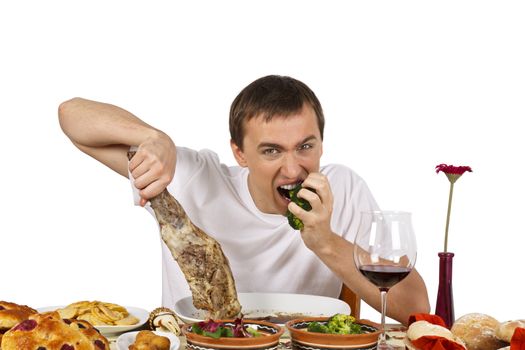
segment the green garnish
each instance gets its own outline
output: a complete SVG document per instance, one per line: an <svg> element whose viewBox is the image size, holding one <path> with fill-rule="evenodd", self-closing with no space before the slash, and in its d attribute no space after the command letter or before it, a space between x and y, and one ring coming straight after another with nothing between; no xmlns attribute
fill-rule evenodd
<svg viewBox="0 0 525 350"><path fill-rule="evenodd" d="M299 185L289 191L289 197L291 201L295 203L300 207L309 212L312 208L309 202L306 200L297 196L297 194L302 187L300 183ZM288 209L286 215L291 227L297 230L300 230L304 228L303 222L292 213ZM308 190L315 192L313 189L308 188Z"/></svg>
<svg viewBox="0 0 525 350"><path fill-rule="evenodd" d="M258 330L243 324L245 323L242 318L236 318L233 323L228 323L217 322L211 319L207 321L198 322L192 325L191 331L196 334L217 339L223 337L230 337L245 338L263 336Z"/></svg>
<svg viewBox="0 0 525 350"><path fill-rule="evenodd" d="M314 321L316 322L311 322L308 326L307 330L310 332L325 333L329 333L328 327L325 325L319 322Z"/></svg>
<svg viewBox="0 0 525 350"><path fill-rule="evenodd" d="M223 337L233 337L233 332L231 328L219 326L214 331L204 330L197 324L192 326L192 331L193 333L217 339Z"/></svg>

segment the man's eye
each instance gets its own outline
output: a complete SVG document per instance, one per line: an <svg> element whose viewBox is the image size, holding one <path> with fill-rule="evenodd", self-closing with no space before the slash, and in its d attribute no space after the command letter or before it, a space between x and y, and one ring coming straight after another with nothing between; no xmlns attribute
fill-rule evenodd
<svg viewBox="0 0 525 350"><path fill-rule="evenodd" d="M263 154L266 155L274 155L278 153L278 150L274 148L271 148L263 150Z"/></svg>
<svg viewBox="0 0 525 350"><path fill-rule="evenodd" d="M312 148L314 147L310 144L304 144L300 146L299 149L300 150L307 150Z"/></svg>

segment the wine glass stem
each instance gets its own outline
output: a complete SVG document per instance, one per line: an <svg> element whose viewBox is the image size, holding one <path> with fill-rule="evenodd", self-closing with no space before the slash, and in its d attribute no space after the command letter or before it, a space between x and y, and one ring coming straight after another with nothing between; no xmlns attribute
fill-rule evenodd
<svg viewBox="0 0 525 350"><path fill-rule="evenodd" d="M386 342L385 323L386 312L387 296L387 290L381 289L381 333L379 343L379 345L383 345L386 346Z"/></svg>

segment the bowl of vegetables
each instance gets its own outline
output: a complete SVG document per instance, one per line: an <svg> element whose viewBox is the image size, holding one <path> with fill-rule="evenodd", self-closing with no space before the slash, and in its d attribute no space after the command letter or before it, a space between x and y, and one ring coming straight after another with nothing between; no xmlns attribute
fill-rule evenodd
<svg viewBox="0 0 525 350"><path fill-rule="evenodd" d="M182 331L186 338L187 349L211 350L222 349L239 349L248 350L253 349L264 350L277 349L279 343L279 339L284 332L284 328L269 322L263 321L247 320L239 318L227 320L211 320L183 325Z"/></svg>
<svg viewBox="0 0 525 350"><path fill-rule="evenodd" d="M286 323L286 327L290 333L292 344L292 349L299 350L307 349L312 350L317 350L329 348L346 349L363 350L376 349L378 339L380 332L377 324L367 320L356 320L353 316L342 314L337 314L330 317L311 317L292 320Z"/></svg>

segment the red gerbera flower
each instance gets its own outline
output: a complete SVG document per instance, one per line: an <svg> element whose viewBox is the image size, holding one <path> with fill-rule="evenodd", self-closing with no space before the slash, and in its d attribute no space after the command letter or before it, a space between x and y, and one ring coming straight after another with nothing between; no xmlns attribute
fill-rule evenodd
<svg viewBox="0 0 525 350"><path fill-rule="evenodd" d="M441 171L445 173L445 174L462 175L467 171L472 172L472 171L471 167L467 166L456 166L444 164L440 164L435 167L436 169L436 173L438 173Z"/></svg>
<svg viewBox="0 0 525 350"><path fill-rule="evenodd" d="M450 217L452 199L454 184L466 171L472 172L472 169L468 166L456 166L444 164L440 164L435 167L436 169L436 173L439 173L441 171L445 173L450 182L450 187L448 207L447 214L445 234L444 252L447 252L448 240L448 232Z"/></svg>

